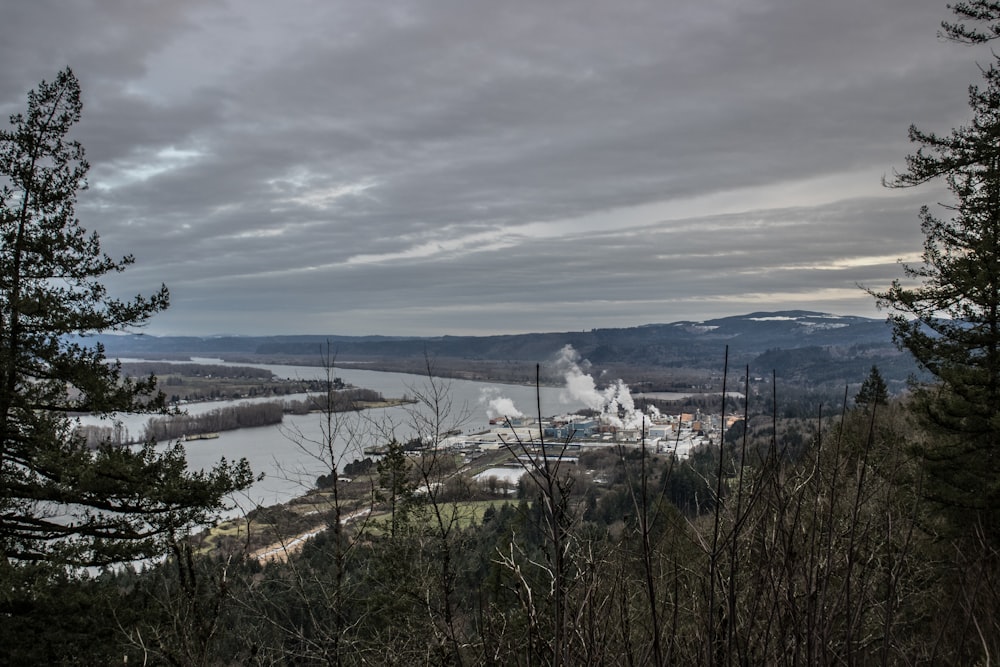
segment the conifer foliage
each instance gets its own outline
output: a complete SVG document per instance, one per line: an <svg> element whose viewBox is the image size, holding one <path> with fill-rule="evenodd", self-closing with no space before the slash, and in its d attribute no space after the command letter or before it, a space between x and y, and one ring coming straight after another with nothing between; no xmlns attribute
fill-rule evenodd
<svg viewBox="0 0 1000 667"><path fill-rule="evenodd" d="M952 506L991 513L1000 510L1000 70L995 57L990 66L982 69L983 85L970 87L971 122L944 136L910 127L910 139L920 147L906 159L907 168L886 184L904 188L943 178L954 199L941 218L925 206L919 214L925 239L921 265L904 265L905 281L896 280L886 292L872 292L881 307L890 308L895 340L938 380L917 392L917 405L928 424L934 428L934 443L921 452L932 477L931 493ZM979 33L974 26L944 24L948 35L957 40Z"/></svg>
<svg viewBox="0 0 1000 667"><path fill-rule="evenodd" d="M74 214L77 193L86 187L87 164L82 146L66 136L81 115L80 85L68 68L49 83L43 82L28 95L27 112L11 116L11 127L0 131L0 550L7 563L41 561L83 564L100 564L153 555L163 550L163 540L220 507L224 493L247 486L252 478L245 462L219 465L213 472L189 474L180 446L157 452L151 444L136 451L108 444L91 450L75 435L71 412L93 412L106 415L127 411L153 411L163 407L153 379L135 382L122 377L118 366L106 362L101 346L87 346L86 335L138 327L169 304L165 286L151 296L122 301L109 296L101 278L124 270L134 261L130 255L117 261L102 252L97 234L87 233Z"/></svg>
<svg viewBox="0 0 1000 667"><path fill-rule="evenodd" d="M874 406L887 404L888 400L888 388L877 366L873 365L868 377L864 380L858 392L855 396L855 404L859 406Z"/></svg>

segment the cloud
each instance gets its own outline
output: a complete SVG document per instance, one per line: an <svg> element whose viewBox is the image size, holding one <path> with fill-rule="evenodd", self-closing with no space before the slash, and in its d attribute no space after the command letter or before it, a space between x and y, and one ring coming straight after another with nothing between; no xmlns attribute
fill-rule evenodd
<svg viewBox="0 0 1000 667"><path fill-rule="evenodd" d="M173 290L172 309L153 320L152 333L484 333L639 324L793 306L873 315L873 303L855 284L883 284L900 273L894 259L920 253L919 205L944 200L939 189L899 192L880 189L880 176L903 164L909 123L944 132L967 118L965 89L978 78L974 60L989 54L935 41L935 31L948 12L937 0L864 1L712 0L680 6L642 0L469 3L452 0L367 2L302 0L288 7L258 0L76 3L41 1L12 6L0 28L0 111L18 111L27 90L68 63L83 81L85 108L78 134L92 163L91 189L81 195L78 212L85 226L99 232L111 254L135 253L137 266L109 283L115 292L149 291L164 282Z"/></svg>

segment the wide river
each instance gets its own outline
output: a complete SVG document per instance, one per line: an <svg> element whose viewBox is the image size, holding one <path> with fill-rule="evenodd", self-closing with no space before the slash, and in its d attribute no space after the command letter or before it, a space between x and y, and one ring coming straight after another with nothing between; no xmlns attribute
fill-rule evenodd
<svg viewBox="0 0 1000 667"><path fill-rule="evenodd" d="M322 414L299 415L286 415L281 425L222 432L217 439L188 441L185 445L189 467L193 470L211 468L222 456L231 461L246 457L255 474L263 473L264 479L234 499L239 511L287 501L311 488L319 475L330 473L328 457L322 457L325 425ZM463 433L474 433L488 428L490 401L498 401L506 407L502 413L512 417L510 405L527 415L536 416L537 411L535 387L435 378L433 382L443 391L444 400L440 401L442 430L461 429ZM415 433L414 422L430 418L428 405L417 404L335 415L336 436L334 451L340 466L362 456L364 447L386 443L392 436L403 442ZM337 367L334 375L348 384L375 390L387 398L411 397L430 393L430 379L425 376ZM548 416L574 412L584 404L561 388L542 387L539 395L542 415ZM281 378L302 379L321 379L326 376L324 368L283 365L225 363L215 359L194 359L195 362L264 368ZM189 404L183 407L192 415L243 402L238 400ZM125 415L120 419L133 436L140 436L149 415Z"/></svg>

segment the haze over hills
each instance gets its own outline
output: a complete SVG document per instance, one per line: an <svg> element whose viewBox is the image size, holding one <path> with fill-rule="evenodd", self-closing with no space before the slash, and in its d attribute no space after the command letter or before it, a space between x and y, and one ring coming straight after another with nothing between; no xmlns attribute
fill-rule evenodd
<svg viewBox="0 0 1000 667"><path fill-rule="evenodd" d="M669 375L671 371L695 372L700 369L719 374L727 347L731 369L749 365L755 375L775 373L785 381L815 384L860 382L873 364L877 364L887 379L901 382L918 370L910 357L899 352L892 341L891 332L885 320L796 310L773 312L759 312L698 322L689 321L584 331L487 336L442 336L438 337L306 335L275 336L154 337L140 334L99 336L109 356L155 358L219 357L228 361L280 361L316 365L328 343L338 362L366 362L383 369L419 371L420 363L429 357L456 370L462 365L509 363L521 365L550 362L567 344L595 367L641 370Z"/></svg>

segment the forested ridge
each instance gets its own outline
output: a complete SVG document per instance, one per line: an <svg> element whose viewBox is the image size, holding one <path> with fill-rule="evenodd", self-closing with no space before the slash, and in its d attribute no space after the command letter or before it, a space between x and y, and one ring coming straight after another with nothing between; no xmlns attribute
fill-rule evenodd
<svg viewBox="0 0 1000 667"><path fill-rule="evenodd" d="M305 336L211 337L100 336L110 353L122 356L169 357L218 356L234 362L317 364L323 346L331 343L342 362L359 362L369 369L421 374L425 356L433 356L439 374L464 379L526 383L532 381L534 364L550 365L556 351L570 344L596 368L624 379L633 387L654 391L680 391L715 381L719 350L728 345L734 363L749 364L755 368L777 369L786 381L798 384L839 386L855 381L873 362L878 364L887 378L901 385L919 369L910 356L901 354L892 342L891 328L882 320L800 311L760 312L699 322L679 322L614 329L595 329L582 332L538 333L498 336L448 336L432 338Z"/></svg>

